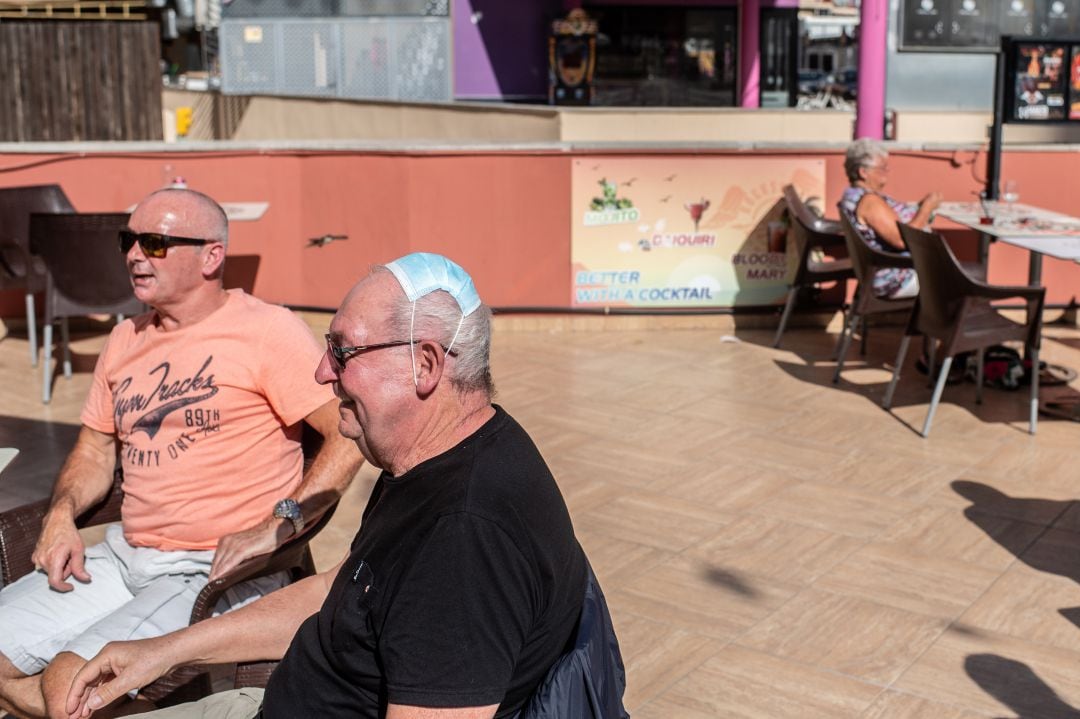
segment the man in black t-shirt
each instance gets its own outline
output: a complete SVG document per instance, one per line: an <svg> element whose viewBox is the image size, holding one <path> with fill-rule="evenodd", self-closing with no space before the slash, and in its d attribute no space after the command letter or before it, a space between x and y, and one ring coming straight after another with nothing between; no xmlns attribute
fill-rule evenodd
<svg viewBox="0 0 1080 719"><path fill-rule="evenodd" d="M588 568L557 485L527 433L492 400L493 388L489 367L490 311L482 305L470 278L460 267L440 256L417 253L378 268L353 288L331 323L326 352L315 375L319 382L333 385L340 402L340 433L354 440L367 460L384 470L374 488L347 557L333 569L284 588L244 608L157 639L110 644L75 676L67 707L72 716L83 716L180 665L283 658L265 690L226 692L194 704L151 713L159 717L202 717L228 706L230 717L336 717L440 718L509 717L522 708L571 639L581 610Z"/></svg>

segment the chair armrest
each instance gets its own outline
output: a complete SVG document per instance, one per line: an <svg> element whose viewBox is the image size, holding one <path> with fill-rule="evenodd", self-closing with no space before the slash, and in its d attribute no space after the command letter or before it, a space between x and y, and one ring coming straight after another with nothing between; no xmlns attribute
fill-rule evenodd
<svg viewBox="0 0 1080 719"><path fill-rule="evenodd" d="M41 531L44 518L47 513L51 499L42 499L0 513L0 578L5 586L34 570L31 557ZM121 489L122 473L118 468L114 474L114 482L108 494L99 502L76 519L76 526L80 528L119 521L123 494Z"/></svg>
<svg viewBox="0 0 1080 719"><path fill-rule="evenodd" d="M833 235L837 236L843 245L843 229L839 220L824 218L817 218L814 222L810 229L820 234Z"/></svg>
<svg viewBox="0 0 1080 719"><path fill-rule="evenodd" d="M223 576L209 582L200 592L193 606L190 618L191 625L210 617L216 605L228 589L247 580L270 575L287 570L293 573L292 581L314 573L314 568L310 558L308 543L329 521L336 509L337 503L330 507L315 521L309 524L298 534L291 537L273 552L250 558Z"/></svg>
<svg viewBox="0 0 1080 719"><path fill-rule="evenodd" d="M1022 298L1029 302L1037 301L1042 302L1045 296L1045 287L991 285L972 279L972 293L980 297L993 300L997 300L1013 298Z"/></svg>
<svg viewBox="0 0 1080 719"><path fill-rule="evenodd" d="M42 523L49 506L49 499L44 499L8 510L0 514L0 579L5 587L33 570L32 554L41 531Z"/></svg>

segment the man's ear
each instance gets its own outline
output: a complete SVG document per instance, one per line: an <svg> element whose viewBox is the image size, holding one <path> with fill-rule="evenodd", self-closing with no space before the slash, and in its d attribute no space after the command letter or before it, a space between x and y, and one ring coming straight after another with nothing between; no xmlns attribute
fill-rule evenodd
<svg viewBox="0 0 1080 719"><path fill-rule="evenodd" d="M206 278L217 276L222 272L226 254L225 246L217 241L204 246L202 256L203 261L202 272Z"/></svg>
<svg viewBox="0 0 1080 719"><path fill-rule="evenodd" d="M445 366L446 356L441 346L431 340L423 340L416 345L417 392L423 397L430 395L440 383Z"/></svg>

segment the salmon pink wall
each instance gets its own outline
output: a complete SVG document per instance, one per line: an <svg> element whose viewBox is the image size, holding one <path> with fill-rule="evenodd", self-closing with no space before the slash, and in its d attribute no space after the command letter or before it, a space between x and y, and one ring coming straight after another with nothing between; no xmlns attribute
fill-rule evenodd
<svg viewBox="0 0 1080 719"><path fill-rule="evenodd" d="M364 152L246 151L40 155L0 154L0 186L59 182L80 211L123 211L177 174L191 186L225 202L266 201L271 206L259 222L232 222L230 254L257 254L262 258L254 292L267 300L302 306L334 307L369 266L417 249L449 254L472 272L481 295L494 307L570 307L570 165L573 158L588 154L554 150L540 152L380 153ZM889 194L911 201L934 189L943 192L947 200L973 200L985 171L985 154L972 152L892 152ZM1080 154L1059 152L1012 152L1004 158L1002 177L1018 181L1022 201L1080 216L1080 204L1066 178L1080 174ZM1080 266L1048 258L1043 267L1049 302L1067 302L1080 288ZM830 215L845 185L842 150L758 153L761 157L796 154L826 160L826 207ZM990 281L1020 283L1027 277L1027 254L1022 251L996 245L991 249ZM948 231L963 255L972 252L975 236L942 221L937 228ZM23 305L18 292L0 293L0 314L20 316ZM349 240L308 249L306 239L326 234L348 234ZM639 153L650 156L686 152L651 149ZM744 152L702 151L694 155L748 154Z"/></svg>

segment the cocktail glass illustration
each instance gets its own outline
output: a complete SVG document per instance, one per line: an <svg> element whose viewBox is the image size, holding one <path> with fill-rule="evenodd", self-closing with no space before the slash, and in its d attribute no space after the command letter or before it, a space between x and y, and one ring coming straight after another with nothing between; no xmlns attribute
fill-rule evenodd
<svg viewBox="0 0 1080 719"><path fill-rule="evenodd" d="M693 203L685 203L684 207L689 213L694 223L694 229L695 235L698 231L699 223L705 211L710 205L709 200L702 198L699 202Z"/></svg>

